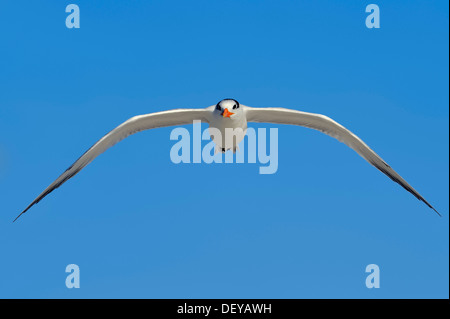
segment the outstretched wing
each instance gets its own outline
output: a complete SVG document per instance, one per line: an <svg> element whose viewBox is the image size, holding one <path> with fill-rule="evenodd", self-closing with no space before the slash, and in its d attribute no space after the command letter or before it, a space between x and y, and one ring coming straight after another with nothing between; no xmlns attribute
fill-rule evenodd
<svg viewBox="0 0 450 319"><path fill-rule="evenodd" d="M410 185L357 136L341 125L330 118L323 115L282 108L257 108L245 107L248 122L259 122L287 124L302 126L317 130L335 138L344 143L355 151L367 161L405 189L432 209L440 216L440 214Z"/></svg>
<svg viewBox="0 0 450 319"><path fill-rule="evenodd" d="M163 127L187 124L193 123L194 120L199 120L203 122L209 122L211 112L210 107L203 109L178 109L154 113L133 117L117 127L106 135L96 143L88 150L74 163L50 185L22 212L14 221L50 193L75 175L99 155L120 141L132 134L145 130Z"/></svg>

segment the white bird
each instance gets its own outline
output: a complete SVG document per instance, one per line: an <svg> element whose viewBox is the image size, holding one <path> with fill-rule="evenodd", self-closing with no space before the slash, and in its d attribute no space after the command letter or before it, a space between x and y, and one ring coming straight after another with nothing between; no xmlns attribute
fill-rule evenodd
<svg viewBox="0 0 450 319"><path fill-rule="evenodd" d="M215 105L202 109L176 109L132 117L108 133L89 149L35 199L14 221L49 194L79 172L99 155L118 142L132 134L145 130L156 128L189 124L196 120L209 123L210 127L218 129L221 133L222 139L211 136L219 151L225 152L229 150L236 151L237 145L244 138L247 127L247 122L256 122L288 124L306 127L320 131L344 143L355 151L367 161L432 209L440 216L436 209L432 206L410 185L357 136L347 129L327 116L290 109L282 108L255 108L242 105L233 99L224 99ZM226 128L235 129L241 129L242 133L227 144L224 140Z"/></svg>

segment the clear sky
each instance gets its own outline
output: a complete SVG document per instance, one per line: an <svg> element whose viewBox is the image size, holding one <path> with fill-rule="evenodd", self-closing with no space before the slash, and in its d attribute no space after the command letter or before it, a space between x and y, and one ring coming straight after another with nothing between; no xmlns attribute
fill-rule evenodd
<svg viewBox="0 0 450 319"><path fill-rule="evenodd" d="M449 126L448 1L379 1L381 29L366 28L365 1L98 1L41 1L3 0L0 9L0 297L49 298L389 298L449 298ZM14 223L13 219L66 168L103 135L131 116L174 108L209 106L229 96L246 105L260 107L286 107L328 115L356 133L443 214L442 218L341 143L318 132L299 127L258 124L251 127L279 127L278 173L271 175L258 175L259 164L175 164L170 161L170 127L139 133L116 145ZM81 272L81 289L68 289L65 285L67 264L78 264ZM81 12L80 29L66 29L66 4L77 3ZM381 272L380 289L366 289L366 265L377 264Z"/></svg>

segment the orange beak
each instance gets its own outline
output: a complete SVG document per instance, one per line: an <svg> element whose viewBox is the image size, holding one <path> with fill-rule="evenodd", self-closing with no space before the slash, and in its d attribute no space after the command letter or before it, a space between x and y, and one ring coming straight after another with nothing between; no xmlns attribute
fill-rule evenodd
<svg viewBox="0 0 450 319"><path fill-rule="evenodd" d="M227 117L230 118L230 116L234 114L234 113L227 111L229 110L225 108L225 109L222 114L223 117Z"/></svg>

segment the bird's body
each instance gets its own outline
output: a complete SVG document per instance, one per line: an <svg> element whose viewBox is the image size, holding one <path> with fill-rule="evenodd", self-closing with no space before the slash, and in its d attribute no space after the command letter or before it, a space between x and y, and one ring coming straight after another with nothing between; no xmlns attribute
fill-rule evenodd
<svg viewBox="0 0 450 319"><path fill-rule="evenodd" d="M209 132L213 141L216 145L216 152L225 152L228 150L235 152L240 142L244 139L247 128L247 122L245 113L237 101L229 99L220 102L220 105L216 105L216 109L211 115ZM224 110L229 110L224 117ZM216 129L220 133L218 135Z"/></svg>
<svg viewBox="0 0 450 319"><path fill-rule="evenodd" d="M154 128L190 124L197 120L210 124L209 132L213 141L217 146L216 151L224 152L228 150L235 152L239 143L245 136L248 122L258 122L286 124L308 127L317 130L341 141L358 153L363 158L428 206L437 212L423 197L358 137L340 124L323 115L303 112L296 110L281 108L254 108L242 105L233 99L225 99L215 105L202 109L178 109L148 114L134 117L123 123L103 137L87 151L36 198L15 220L50 193L75 175L99 155L107 149L128 136L137 132Z"/></svg>

